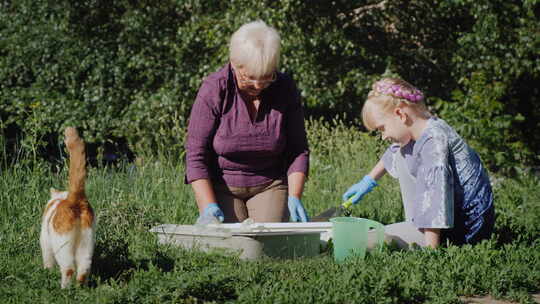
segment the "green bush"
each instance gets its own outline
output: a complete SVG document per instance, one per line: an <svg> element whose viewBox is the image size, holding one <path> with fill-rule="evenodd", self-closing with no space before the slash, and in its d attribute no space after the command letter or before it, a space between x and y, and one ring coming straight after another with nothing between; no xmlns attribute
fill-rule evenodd
<svg viewBox="0 0 540 304"><path fill-rule="evenodd" d="M466 91L456 89L453 93L451 102L446 102L438 99L435 106L439 115L454 127L481 156L484 162L490 165L492 170L498 170L509 171L519 164L534 158L535 154L520 138L520 134L516 130L515 126L525 119L520 113L510 113L502 100L507 89L504 82L488 81L484 74L477 73L472 75L471 79L462 79Z"/></svg>
<svg viewBox="0 0 540 304"><path fill-rule="evenodd" d="M540 72L538 29L538 2L453 0L440 2L420 1L307 1L293 0L256 2L244 0L222 1L210 0L170 1L116 1L94 0L79 2L66 1L22 0L1 2L0 9L0 119L4 128L10 127L9 144L14 144L14 137L22 140L22 146L33 148L37 156L43 147L54 145L65 125L74 125L82 129L88 142L101 146L123 139L136 154L181 154L183 134L190 108L203 77L227 62L227 39L242 23L261 18L282 33L282 70L292 74L302 93L309 116L331 118L344 112L358 113L372 81L387 71L397 74L426 91L432 105L446 119L461 124L464 120L474 130L493 128L489 136L467 131L462 135L473 142L494 170L539 163L535 152L540 148L540 135L528 131L540 128L539 88ZM461 114L473 112L514 117L508 120L497 119L497 125ZM484 152L493 149L492 144L505 142L518 151L492 157ZM497 88L496 93L488 92L480 87L483 83Z"/></svg>
<svg viewBox="0 0 540 304"><path fill-rule="evenodd" d="M452 105L444 105L444 114L450 121L455 121L454 125L461 130L466 138L472 140L482 156L493 169L504 169L508 171L519 165L527 165L538 164L539 158L537 152L540 148L540 135L536 132L529 132L540 128L540 90L537 85L540 81L540 40L537 33L540 28L539 9L540 3L536 1L472 1L464 0L451 3L465 6L471 21L470 28L460 34L456 41L457 47L452 57L452 76L459 84L452 92L452 98L447 99Z"/></svg>
<svg viewBox="0 0 540 304"><path fill-rule="evenodd" d="M91 143L104 143L114 137L127 139L136 152L147 153L156 148L156 138L182 139L184 134L178 134L178 125L185 127L185 120L201 78L225 62L222 28L213 21L222 8L218 3L201 3L197 1L184 5L166 1L158 4L150 1L135 4L125 1L91 1L74 3L63 1L53 4L46 1L19 1L10 4L4 3L0 28L7 39L2 39L2 56L0 60L0 79L2 84L0 110L5 124L16 124L26 139L36 145L45 145L41 141L50 133L59 134L66 125L75 125L84 130L85 139ZM169 134L159 137L165 128ZM165 141L157 145L168 146L169 142Z"/></svg>

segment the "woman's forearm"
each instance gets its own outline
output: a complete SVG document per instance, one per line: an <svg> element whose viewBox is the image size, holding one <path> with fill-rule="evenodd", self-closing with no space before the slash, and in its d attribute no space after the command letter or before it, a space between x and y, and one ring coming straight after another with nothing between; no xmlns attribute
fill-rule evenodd
<svg viewBox="0 0 540 304"><path fill-rule="evenodd" d="M303 192L305 181L306 178L304 173L300 172L292 172L288 177L289 196L293 196L298 198L299 200L301 197Z"/></svg>
<svg viewBox="0 0 540 304"><path fill-rule="evenodd" d="M208 179L198 179L191 183L199 210L202 212L207 205L212 202L217 203L214 191L212 185L211 181Z"/></svg>

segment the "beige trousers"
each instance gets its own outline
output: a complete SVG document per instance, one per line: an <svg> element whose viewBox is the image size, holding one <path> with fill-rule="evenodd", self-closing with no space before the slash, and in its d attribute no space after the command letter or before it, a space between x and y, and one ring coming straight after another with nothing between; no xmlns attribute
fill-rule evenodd
<svg viewBox="0 0 540 304"><path fill-rule="evenodd" d="M215 184L214 189L217 201L224 214L224 222L229 223L242 222L248 218L252 219L255 222L289 222L288 197L288 186L281 180L275 180L267 184L249 187L233 187L220 183Z"/></svg>

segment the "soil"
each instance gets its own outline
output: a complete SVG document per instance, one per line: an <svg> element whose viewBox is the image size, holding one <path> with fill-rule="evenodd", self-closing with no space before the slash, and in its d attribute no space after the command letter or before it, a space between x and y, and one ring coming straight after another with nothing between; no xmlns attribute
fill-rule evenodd
<svg viewBox="0 0 540 304"><path fill-rule="evenodd" d="M469 304L514 304L518 302L514 302L502 300L497 300L490 296L485 296L481 297L461 297L461 299L464 303ZM540 304L540 293L536 293L531 295L534 302Z"/></svg>

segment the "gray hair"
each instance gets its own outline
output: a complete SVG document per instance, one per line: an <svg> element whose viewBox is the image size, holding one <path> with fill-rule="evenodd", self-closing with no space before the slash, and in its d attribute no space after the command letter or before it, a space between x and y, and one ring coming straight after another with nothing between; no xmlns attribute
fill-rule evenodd
<svg viewBox="0 0 540 304"><path fill-rule="evenodd" d="M280 36L276 30L260 20L257 20L243 25L232 35L229 47L229 54L231 63L236 67L245 69L250 76L259 77L266 76L275 71L279 64L280 50Z"/></svg>

